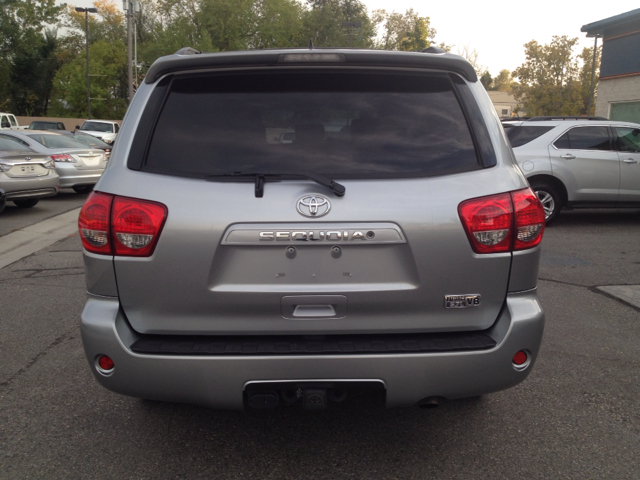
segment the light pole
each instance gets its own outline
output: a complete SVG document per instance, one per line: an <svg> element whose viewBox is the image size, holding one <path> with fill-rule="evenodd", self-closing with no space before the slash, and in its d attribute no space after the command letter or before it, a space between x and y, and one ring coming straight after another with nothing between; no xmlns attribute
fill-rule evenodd
<svg viewBox="0 0 640 480"><path fill-rule="evenodd" d="M91 108L90 85L89 62L89 49L88 26L88 13L96 13L98 12L97 8L86 8L76 7L75 10L77 12L85 12L85 23L86 45L86 67L87 89L87 117L89 121L91 118Z"/></svg>
<svg viewBox="0 0 640 480"><path fill-rule="evenodd" d="M131 19L134 13L138 13L140 10L139 2L136 0L123 0L123 10L127 18L127 46L128 78L128 82L129 104L132 100L134 94L133 89L133 82L132 59L132 42Z"/></svg>

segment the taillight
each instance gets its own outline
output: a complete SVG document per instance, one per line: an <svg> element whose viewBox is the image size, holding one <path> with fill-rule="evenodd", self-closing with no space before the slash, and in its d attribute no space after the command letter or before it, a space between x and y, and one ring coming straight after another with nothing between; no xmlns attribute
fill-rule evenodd
<svg viewBox="0 0 640 480"><path fill-rule="evenodd" d="M81 210L79 218L79 229L84 248L89 252L110 255L135 256L145 257L152 254L167 216L167 207L159 203L132 198L115 196L94 191L89 197Z"/></svg>
<svg viewBox="0 0 640 480"><path fill-rule="evenodd" d="M511 193L516 214L515 221L515 239L514 250L522 250L534 247L541 242L545 223L545 215L544 210L538 198L530 188L517 191Z"/></svg>
<svg viewBox="0 0 640 480"><path fill-rule="evenodd" d="M152 253L167 215L167 207L158 203L123 197L116 197L113 204L112 225L115 253L117 255L140 256L148 256Z"/></svg>
<svg viewBox="0 0 640 480"><path fill-rule="evenodd" d="M541 241L544 228L544 210L538 199L530 188L517 191L463 201L459 206L459 214L474 251L480 254L505 252L532 248L538 245Z"/></svg>
<svg viewBox="0 0 640 480"><path fill-rule="evenodd" d="M78 163L77 162L73 157L68 154L54 154L49 156L53 159L56 163L57 162Z"/></svg>
<svg viewBox="0 0 640 480"><path fill-rule="evenodd" d="M84 248L89 252L101 254L112 254L110 242L110 213L113 196L97 192L92 192L82 208L78 220L80 235Z"/></svg>

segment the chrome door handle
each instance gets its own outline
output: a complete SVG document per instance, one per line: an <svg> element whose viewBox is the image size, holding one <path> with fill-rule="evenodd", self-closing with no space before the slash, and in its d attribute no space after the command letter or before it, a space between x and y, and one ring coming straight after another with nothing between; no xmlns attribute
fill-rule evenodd
<svg viewBox="0 0 640 480"><path fill-rule="evenodd" d="M567 159L567 160L571 160L576 158L577 157L571 154L563 154L565 155L561 155L560 158Z"/></svg>
<svg viewBox="0 0 640 480"><path fill-rule="evenodd" d="M640 161L630 158L628 159L624 159L623 162L629 164L638 164L639 162Z"/></svg>

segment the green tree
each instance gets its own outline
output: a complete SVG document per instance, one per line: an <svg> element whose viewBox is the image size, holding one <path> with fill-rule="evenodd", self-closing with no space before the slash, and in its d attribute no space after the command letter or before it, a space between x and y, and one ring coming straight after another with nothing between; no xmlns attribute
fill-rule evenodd
<svg viewBox="0 0 640 480"><path fill-rule="evenodd" d="M486 71L481 75L480 80L481 84L484 86L485 90L492 90L493 81L492 77L488 71Z"/></svg>
<svg viewBox="0 0 640 480"><path fill-rule="evenodd" d="M513 87L514 83L511 72L507 69L502 69L496 77L493 78L492 87L488 90L511 92Z"/></svg>
<svg viewBox="0 0 640 480"><path fill-rule="evenodd" d="M92 117L108 119L121 119L126 111L127 105L126 97L127 91L127 51L126 46L122 41L109 42L102 40L98 40L91 45L89 51L90 56L91 92L91 103ZM64 117L85 117L87 105L86 82L86 65L84 56L78 56L76 59L60 68L57 73L54 80L54 92L51 110L52 115Z"/></svg>
<svg viewBox="0 0 640 480"><path fill-rule="evenodd" d="M378 10L374 12L374 21L381 26L382 33L380 39L376 42L375 47L380 49L389 50L418 51L433 45L436 33L435 29L430 26L430 17L420 17L419 14L412 9L408 9L404 14L393 12L389 13L384 10Z"/></svg>
<svg viewBox="0 0 640 480"><path fill-rule="evenodd" d="M316 47L337 47L372 48L375 35L375 25L372 21L364 4L359 0L307 0L306 8L302 14L302 35L298 42L299 46L306 46L310 38ZM361 24L359 27L353 26L357 23Z"/></svg>
<svg viewBox="0 0 640 480"><path fill-rule="evenodd" d="M56 44L56 31L47 27L56 24L64 6L57 6L55 0L0 0L0 106L18 115L46 113L51 89L52 74L58 66L55 54Z"/></svg>
<svg viewBox="0 0 640 480"><path fill-rule="evenodd" d="M573 51L578 41L577 37L573 38L554 36L551 43L547 45L540 45L535 40L525 44L526 61L512 73L513 77L518 78L519 83L511 86L515 98L522 104L525 111L531 116L546 115L580 115L586 113L584 94L584 82L581 77L580 60L579 56L574 55Z"/></svg>

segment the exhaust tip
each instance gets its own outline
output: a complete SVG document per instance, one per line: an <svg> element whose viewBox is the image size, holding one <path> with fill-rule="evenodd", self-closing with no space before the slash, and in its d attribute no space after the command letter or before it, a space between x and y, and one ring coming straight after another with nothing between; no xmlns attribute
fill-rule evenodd
<svg viewBox="0 0 640 480"><path fill-rule="evenodd" d="M431 409L436 408L440 406L440 399L439 397L431 396L433 397L428 397L422 400L418 403L418 407L422 409Z"/></svg>

